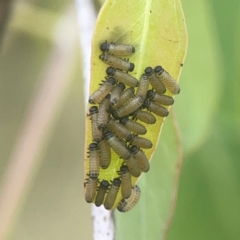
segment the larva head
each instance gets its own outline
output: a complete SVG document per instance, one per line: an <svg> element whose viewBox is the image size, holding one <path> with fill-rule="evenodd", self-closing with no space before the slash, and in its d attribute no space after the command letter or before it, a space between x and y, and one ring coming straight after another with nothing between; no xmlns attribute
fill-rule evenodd
<svg viewBox="0 0 240 240"><path fill-rule="evenodd" d="M119 122L124 125L127 123L128 119L128 117L125 117L121 119L120 118Z"/></svg>
<svg viewBox="0 0 240 240"><path fill-rule="evenodd" d="M147 94L147 98L150 99L152 99L153 98L155 94L153 90L148 90Z"/></svg>
<svg viewBox="0 0 240 240"><path fill-rule="evenodd" d="M107 75L110 76L114 76L114 75L116 71L116 69L112 67L108 67L106 70Z"/></svg>
<svg viewBox="0 0 240 240"><path fill-rule="evenodd" d="M132 145L129 149L131 153L136 154L139 150L139 148L137 146L133 145Z"/></svg>
<svg viewBox="0 0 240 240"><path fill-rule="evenodd" d="M156 66L154 69L154 71L158 74L160 74L165 70L161 67L163 66Z"/></svg>
<svg viewBox="0 0 240 240"><path fill-rule="evenodd" d="M116 83L116 81L113 77L109 77L105 80L108 82L112 84L113 85L117 84Z"/></svg>
<svg viewBox="0 0 240 240"><path fill-rule="evenodd" d="M102 180L100 184L100 188L107 190L109 186L109 184L107 180Z"/></svg>
<svg viewBox="0 0 240 240"><path fill-rule="evenodd" d="M106 131L104 134L104 138L107 140L114 136L112 132L110 131Z"/></svg>
<svg viewBox="0 0 240 240"><path fill-rule="evenodd" d="M123 165L120 167L120 171L118 171L122 174L129 172L129 170L127 166L126 165Z"/></svg>
<svg viewBox="0 0 240 240"><path fill-rule="evenodd" d="M121 89L122 91L127 87L122 83L120 82L118 85Z"/></svg>
<svg viewBox="0 0 240 240"><path fill-rule="evenodd" d="M92 114L98 113L98 107L97 106L93 106L89 108L90 115L94 115Z"/></svg>
<svg viewBox="0 0 240 240"><path fill-rule="evenodd" d="M89 150L92 151L97 150L97 143L90 143L89 146Z"/></svg>
<svg viewBox="0 0 240 240"><path fill-rule="evenodd" d="M106 50L106 53L109 49L109 43L108 45L107 41L106 41L100 45L100 47L101 51L105 52Z"/></svg>
<svg viewBox="0 0 240 240"><path fill-rule="evenodd" d="M121 184L121 180L118 178L114 178L113 183L112 184L116 186L120 186Z"/></svg>
<svg viewBox="0 0 240 240"><path fill-rule="evenodd" d="M112 111L111 113L114 119L119 119L119 117L116 111Z"/></svg>
<svg viewBox="0 0 240 240"><path fill-rule="evenodd" d="M151 103L149 99L146 99L143 104L142 107L144 108L148 108L150 104Z"/></svg>
<svg viewBox="0 0 240 240"><path fill-rule="evenodd" d="M132 72L133 71L135 67L134 63L130 63L130 67L128 71Z"/></svg>
<svg viewBox="0 0 240 240"><path fill-rule="evenodd" d="M144 71L147 76L150 76L153 72L153 71L152 67L147 67Z"/></svg>

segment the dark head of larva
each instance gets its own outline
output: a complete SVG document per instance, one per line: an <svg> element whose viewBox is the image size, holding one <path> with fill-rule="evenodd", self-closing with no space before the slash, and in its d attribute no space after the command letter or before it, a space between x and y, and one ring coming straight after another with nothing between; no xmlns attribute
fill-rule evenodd
<svg viewBox="0 0 240 240"><path fill-rule="evenodd" d="M130 63L130 67L128 71L132 72L133 71L135 67L134 63Z"/></svg>
<svg viewBox="0 0 240 240"><path fill-rule="evenodd" d="M109 43L108 45L107 41L106 41L100 45L101 52L102 51L104 52L107 51L105 52L109 51Z"/></svg>
<svg viewBox="0 0 240 240"><path fill-rule="evenodd" d="M106 99L110 99L111 94L107 94L105 98Z"/></svg>
<svg viewBox="0 0 240 240"><path fill-rule="evenodd" d="M92 151L97 150L97 143L90 143L89 146L89 150Z"/></svg>
<svg viewBox="0 0 240 240"><path fill-rule="evenodd" d="M98 113L98 107L97 106L93 106L89 108L90 115L94 115L92 114Z"/></svg>
<svg viewBox="0 0 240 240"><path fill-rule="evenodd" d="M120 118L119 122L124 125L127 123L128 119L128 117L125 117L121 119Z"/></svg>
<svg viewBox="0 0 240 240"><path fill-rule="evenodd" d="M109 186L109 184L107 180L102 180L100 184L100 188L105 189L107 190Z"/></svg>
<svg viewBox="0 0 240 240"><path fill-rule="evenodd" d="M107 130L104 134L104 138L107 140L114 136L112 132L108 131Z"/></svg>
<svg viewBox="0 0 240 240"><path fill-rule="evenodd" d="M144 108L148 108L150 104L150 100L148 99L146 100L145 100L142 106Z"/></svg>
<svg viewBox="0 0 240 240"><path fill-rule="evenodd" d="M127 173L129 170L127 166L125 165L124 165L120 167L120 171L123 175L123 173Z"/></svg>
<svg viewBox="0 0 240 240"><path fill-rule="evenodd" d="M133 145L132 145L129 149L131 153L136 154L139 150L139 148L137 146Z"/></svg>
<svg viewBox="0 0 240 240"><path fill-rule="evenodd" d="M156 66L154 69L154 71L158 74L160 74L165 70L161 67L163 66Z"/></svg>
<svg viewBox="0 0 240 240"><path fill-rule="evenodd" d="M121 89L122 91L127 87L122 83L120 82L118 85Z"/></svg>
<svg viewBox="0 0 240 240"><path fill-rule="evenodd" d="M147 94L147 98L150 99L152 99L153 98L155 94L153 90L148 90Z"/></svg>
<svg viewBox="0 0 240 240"><path fill-rule="evenodd" d="M106 70L107 75L110 76L114 76L114 75L116 71L116 69L112 67L108 67Z"/></svg>
<svg viewBox="0 0 240 240"><path fill-rule="evenodd" d="M121 180L118 178L114 178L113 183L113 185L118 186L122 185L121 184Z"/></svg>
<svg viewBox="0 0 240 240"><path fill-rule="evenodd" d="M117 84L116 83L116 81L113 77L109 77L105 80L108 82L112 84L113 85Z"/></svg>
<svg viewBox="0 0 240 240"><path fill-rule="evenodd" d="M105 54L101 54L99 57L99 59L103 60L104 62L106 55Z"/></svg>
<svg viewBox="0 0 240 240"><path fill-rule="evenodd" d="M116 111L112 111L111 113L114 119L118 120L119 118L119 117Z"/></svg>
<svg viewBox="0 0 240 240"><path fill-rule="evenodd" d="M144 71L147 76L150 76L153 72L153 71L152 67L147 67Z"/></svg>

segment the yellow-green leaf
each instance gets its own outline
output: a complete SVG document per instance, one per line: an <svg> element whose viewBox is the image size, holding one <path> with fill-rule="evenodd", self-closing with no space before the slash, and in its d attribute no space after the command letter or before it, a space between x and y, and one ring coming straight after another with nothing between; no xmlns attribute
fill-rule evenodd
<svg viewBox="0 0 240 240"><path fill-rule="evenodd" d="M135 47L136 51L128 60L135 64L135 69L131 74L138 79L143 73L145 68L149 66L154 67L161 64L177 81L179 78L183 62L185 57L187 45L187 36L185 23L180 0L163 0L153 1L147 0L143 1L135 0L130 1L124 0L107 0L100 12L97 22L92 43L91 75L90 92L91 93L98 89L100 81L105 78L107 65L98 58L101 53L99 48L100 44L106 40L110 42L129 44ZM147 156L150 160L157 146L164 118L157 117L157 123L153 125L146 125L148 131L144 136L152 141L153 147L144 151ZM114 152L112 155L111 165L106 169L100 171L99 179L100 181L104 179L109 181L118 176L117 172L120 168L122 161ZM87 118L86 129L86 153L88 144L92 141L91 132L91 126L89 118ZM85 174L88 174L88 161L87 154L85 154ZM121 198L119 193L114 209ZM133 178L134 185L138 178ZM169 92L166 93L171 96Z"/></svg>

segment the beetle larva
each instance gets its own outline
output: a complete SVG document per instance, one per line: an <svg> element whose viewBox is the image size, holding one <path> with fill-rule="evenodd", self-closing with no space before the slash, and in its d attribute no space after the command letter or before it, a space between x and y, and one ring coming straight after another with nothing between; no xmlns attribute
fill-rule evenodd
<svg viewBox="0 0 240 240"><path fill-rule="evenodd" d="M144 108L145 108L159 116L164 117L168 116L169 112L167 109L162 106L150 101L148 98L147 100L145 100L143 107Z"/></svg>
<svg viewBox="0 0 240 240"><path fill-rule="evenodd" d="M133 46L124 44L107 43L107 41L106 41L100 45L100 47L101 51L118 56L126 56L131 55L135 52L135 48Z"/></svg>
<svg viewBox="0 0 240 240"><path fill-rule="evenodd" d="M127 102L132 98L134 97L134 88L131 87L131 88L126 89L120 96L118 102L118 103L111 107L114 109L116 109L123 105Z"/></svg>
<svg viewBox="0 0 240 240"><path fill-rule="evenodd" d="M111 93L110 100L110 104L113 106L117 104L119 99L120 95L125 88L125 85L123 83L119 83L118 85L114 87Z"/></svg>
<svg viewBox="0 0 240 240"><path fill-rule="evenodd" d="M89 177L92 178L97 178L99 174L100 166L100 159L98 149L98 145L95 143L91 143L89 146Z"/></svg>
<svg viewBox="0 0 240 240"><path fill-rule="evenodd" d="M89 112L90 112L89 116L91 116L91 122L92 132L92 136L93 140L97 142L100 141L101 141L102 137L102 132L98 127L97 123L98 115L98 107L94 106L92 106L91 108L90 106Z"/></svg>
<svg viewBox="0 0 240 240"><path fill-rule="evenodd" d="M160 80L165 86L172 94L179 94L180 92L180 88L178 84L168 72L164 70L161 66L156 66L154 70L157 75L157 76Z"/></svg>
<svg viewBox="0 0 240 240"><path fill-rule="evenodd" d="M136 161L133 156L129 156L131 157L127 159L124 159L124 161L128 168L130 173L135 177L136 177L140 176L141 172L139 167Z"/></svg>
<svg viewBox="0 0 240 240"><path fill-rule="evenodd" d="M130 147L130 152L132 153L136 160L140 168L143 172L148 172L150 168L150 165L148 159L141 149L140 149L136 146L134 145Z"/></svg>
<svg viewBox="0 0 240 240"><path fill-rule="evenodd" d="M105 169L110 165L111 159L111 150L109 144L106 139L105 141L104 139L98 143L98 147L100 152L100 164L101 168Z"/></svg>
<svg viewBox="0 0 240 240"><path fill-rule="evenodd" d="M156 120L155 116L150 113L149 113L145 111L143 111L139 109L139 110L136 111L131 114L134 117L131 119L135 120L139 120L145 123L149 124L153 124L157 121Z"/></svg>
<svg viewBox="0 0 240 240"><path fill-rule="evenodd" d="M166 88L162 82L161 82L156 74L151 67L147 67L145 70L145 74L148 76L149 80L149 81L152 86L158 93L162 94L166 92Z"/></svg>
<svg viewBox="0 0 240 240"><path fill-rule="evenodd" d="M101 128L102 129L106 127L109 117L109 113L110 99L110 94L108 94L102 101L99 105L99 108L97 122L98 128Z"/></svg>
<svg viewBox="0 0 240 240"><path fill-rule="evenodd" d="M100 59L107 64L113 67L124 71L128 71L132 72L133 71L135 66L134 67L134 63L132 63L123 59L107 54L103 54L99 56Z"/></svg>
<svg viewBox="0 0 240 240"><path fill-rule="evenodd" d="M128 129L136 134L142 135L146 134L147 130L145 126L137 122L132 120L127 117L123 117L125 118L120 119L120 123L122 124Z"/></svg>
<svg viewBox="0 0 240 240"><path fill-rule="evenodd" d="M122 183L121 188L121 192L122 198L129 198L131 194L132 184L131 179L131 175L127 166L125 165L124 165L120 167L120 171L118 171L118 175L119 174L121 175Z"/></svg>
<svg viewBox="0 0 240 240"><path fill-rule="evenodd" d="M131 195L128 199L122 199L118 205L117 208L120 212L126 212L132 209L137 203L140 198L141 192L140 188L136 185L132 188Z"/></svg>
<svg viewBox="0 0 240 240"><path fill-rule="evenodd" d="M111 209L114 204L115 201L121 184L121 180L119 178L115 178L112 183L108 191L105 199L104 204L105 209Z"/></svg>
<svg viewBox="0 0 240 240"><path fill-rule="evenodd" d="M139 83L137 79L134 77L125 72L123 72L119 70L112 67L108 67L106 71L107 75L110 76L114 77L117 81L124 83L126 85L131 86L129 87L134 87L138 86Z"/></svg>
<svg viewBox="0 0 240 240"><path fill-rule="evenodd" d="M95 200L95 205L98 207L103 204L104 198L109 186L109 185L108 181L104 180L101 181L98 191L97 190L97 194Z"/></svg>
<svg viewBox="0 0 240 240"><path fill-rule="evenodd" d="M114 136L112 132L109 131L104 134L105 139L106 139L113 150L116 154L122 158L126 159L130 158L130 153L126 147L120 142L116 136Z"/></svg>
<svg viewBox="0 0 240 240"><path fill-rule="evenodd" d="M90 95L89 99L89 103L92 104L100 103L113 88L116 83L116 80L114 78L110 77L100 86L100 88L99 89L94 92L94 93Z"/></svg>
<svg viewBox="0 0 240 240"><path fill-rule="evenodd" d="M107 126L107 128L111 130L114 134L120 137L125 139L126 141L130 141L132 139L132 135L130 131L125 127L121 124L119 123L115 120L111 118L108 123Z"/></svg>
<svg viewBox="0 0 240 240"><path fill-rule="evenodd" d="M98 179L97 178L93 178L89 177L87 180L86 186L85 189L86 189L85 194L85 198L86 202L90 203L93 202L94 199L96 194L97 184Z"/></svg>
<svg viewBox="0 0 240 240"><path fill-rule="evenodd" d="M146 95L148 90L149 84L149 80L147 76L143 74L140 79L139 81L139 85L136 92L136 96L144 96L142 97L146 98Z"/></svg>
<svg viewBox="0 0 240 240"><path fill-rule="evenodd" d="M147 94L147 98L151 99L150 100L159 104L169 106L174 104L174 99L172 97L155 92L152 90L148 90Z"/></svg>
<svg viewBox="0 0 240 240"><path fill-rule="evenodd" d="M148 139L136 136L133 136L132 140L130 141L131 145L135 145L142 148L148 149L152 147L152 142Z"/></svg>
<svg viewBox="0 0 240 240"><path fill-rule="evenodd" d="M117 118L121 118L130 114L136 110L140 107L141 107L144 101L144 100L143 96L137 96L135 97L130 100L124 105L118 108L115 112L115 114Z"/></svg>

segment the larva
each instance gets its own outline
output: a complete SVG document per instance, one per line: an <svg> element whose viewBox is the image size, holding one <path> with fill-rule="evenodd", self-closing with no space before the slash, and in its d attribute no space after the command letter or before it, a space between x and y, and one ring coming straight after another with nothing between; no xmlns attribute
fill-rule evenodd
<svg viewBox="0 0 240 240"><path fill-rule="evenodd" d="M118 56L126 56L131 55L135 52L135 48L133 46L124 44L107 43L107 41L106 41L100 45L100 47L101 51Z"/></svg>

